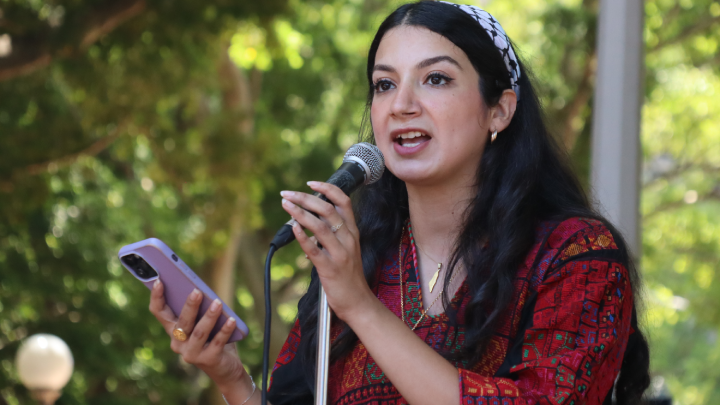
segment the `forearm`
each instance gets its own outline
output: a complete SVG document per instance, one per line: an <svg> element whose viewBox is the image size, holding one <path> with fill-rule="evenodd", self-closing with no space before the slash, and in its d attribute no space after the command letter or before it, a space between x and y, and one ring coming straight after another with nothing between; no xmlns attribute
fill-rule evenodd
<svg viewBox="0 0 720 405"><path fill-rule="evenodd" d="M407 325L373 296L363 307L367 308L346 320L376 362L404 398L410 403L416 405L459 404L459 393L458 372L456 368L419 338Z"/></svg>

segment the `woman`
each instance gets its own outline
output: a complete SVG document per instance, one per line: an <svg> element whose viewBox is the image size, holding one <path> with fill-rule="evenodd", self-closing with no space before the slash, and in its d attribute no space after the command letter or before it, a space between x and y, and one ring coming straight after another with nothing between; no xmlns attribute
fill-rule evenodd
<svg viewBox="0 0 720 405"><path fill-rule="evenodd" d="M379 182L364 189L354 205L338 188L325 183L309 182L310 189L326 194L334 206L303 192L282 192L284 209L301 224L293 228L298 241L316 268L307 294L300 300L298 318L276 363L269 398L273 404L313 402L318 287L321 281L335 316L328 400L338 404L392 403L433 404L610 404L614 393L618 404L635 404L648 384L648 347L637 326L634 298L640 283L621 236L594 211L545 128L539 104L526 70L497 21L479 8L439 2L422 2L401 6L382 23L371 46L367 63L371 138L383 152L388 170ZM260 397L231 345L225 346L232 322L207 345L203 345L218 312L211 312L193 326L198 303L192 296L178 319L164 306L161 283L152 293L151 310L171 333L176 326L192 333L187 341L172 340L172 349L211 375L231 405L260 402ZM308 238L303 227L316 235ZM321 214L318 219L304 209Z"/></svg>

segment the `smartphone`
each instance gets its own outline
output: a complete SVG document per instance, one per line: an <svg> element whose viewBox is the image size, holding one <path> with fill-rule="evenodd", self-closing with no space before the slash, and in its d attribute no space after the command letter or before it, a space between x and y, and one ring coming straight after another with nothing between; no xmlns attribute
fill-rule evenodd
<svg viewBox="0 0 720 405"><path fill-rule="evenodd" d="M119 252L118 256L123 266L150 290L155 282L159 278L164 285L164 291L166 303L178 317L190 293L196 288L202 293L203 299L198 312L197 322L208 309L213 301L219 297L161 240L155 238L151 238L122 247ZM250 333L244 322L223 302L222 307L222 312L208 339L212 339L230 316L236 320L236 328L227 342L234 342L242 339Z"/></svg>

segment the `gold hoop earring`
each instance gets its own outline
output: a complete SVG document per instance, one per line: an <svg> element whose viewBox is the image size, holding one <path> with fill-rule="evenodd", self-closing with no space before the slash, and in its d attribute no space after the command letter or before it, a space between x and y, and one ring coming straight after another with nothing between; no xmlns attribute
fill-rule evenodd
<svg viewBox="0 0 720 405"><path fill-rule="evenodd" d="M491 143L492 143L496 140L497 136L497 131L494 131L491 136Z"/></svg>

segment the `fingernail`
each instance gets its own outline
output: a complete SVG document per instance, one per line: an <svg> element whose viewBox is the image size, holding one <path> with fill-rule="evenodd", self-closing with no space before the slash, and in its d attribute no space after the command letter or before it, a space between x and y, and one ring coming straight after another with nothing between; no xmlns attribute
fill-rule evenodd
<svg viewBox="0 0 720 405"><path fill-rule="evenodd" d="M215 299L212 303L210 309L211 312L217 312L221 306L221 302L219 299Z"/></svg>
<svg viewBox="0 0 720 405"><path fill-rule="evenodd" d="M153 289L159 288L158 287L160 283L159 279L158 280L157 278L153 284Z"/></svg>
<svg viewBox="0 0 720 405"><path fill-rule="evenodd" d="M235 319L231 317L232 318L228 318L228 319L225 323L226 326L230 326L235 324Z"/></svg>
<svg viewBox="0 0 720 405"><path fill-rule="evenodd" d="M295 193L292 191L281 191L280 194L283 197L292 197Z"/></svg>
<svg viewBox="0 0 720 405"><path fill-rule="evenodd" d="M315 181L309 181L306 183L309 187L313 187L319 184L319 182Z"/></svg>
<svg viewBox="0 0 720 405"><path fill-rule="evenodd" d="M296 221L293 225L293 229L295 229L297 231L301 231L301 225L297 222Z"/></svg>
<svg viewBox="0 0 720 405"><path fill-rule="evenodd" d="M191 298L193 301L197 301L201 296L200 292L198 289L194 289L191 294Z"/></svg>
<svg viewBox="0 0 720 405"><path fill-rule="evenodd" d="M283 206L288 207L286 208L291 208L295 207L295 204L283 198L282 201Z"/></svg>

